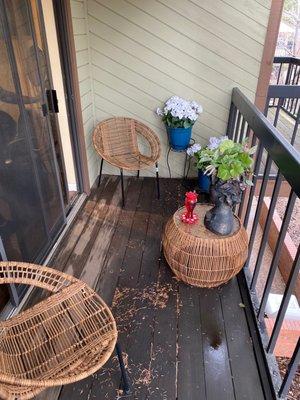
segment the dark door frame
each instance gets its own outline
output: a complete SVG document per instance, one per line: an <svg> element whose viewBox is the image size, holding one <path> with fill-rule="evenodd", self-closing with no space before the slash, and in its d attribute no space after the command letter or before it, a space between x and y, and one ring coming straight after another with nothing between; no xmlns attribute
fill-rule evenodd
<svg viewBox="0 0 300 400"><path fill-rule="evenodd" d="M70 1L68 0L52 0L53 4L61 62L66 96L66 103L68 112L71 140L75 162L77 169L78 184L80 192L84 192L88 195L90 192L90 186L88 170L87 157L82 116L82 111L80 95L75 46L74 39Z"/></svg>

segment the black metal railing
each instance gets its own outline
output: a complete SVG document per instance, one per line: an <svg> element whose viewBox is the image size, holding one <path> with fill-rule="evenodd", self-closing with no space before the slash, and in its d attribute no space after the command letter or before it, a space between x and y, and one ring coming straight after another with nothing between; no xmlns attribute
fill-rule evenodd
<svg viewBox="0 0 300 400"><path fill-rule="evenodd" d="M271 79L271 85L290 86L295 86L299 85L300 81L300 59L295 57L274 57L273 68ZM280 106L289 116L295 119L299 118L299 114L300 104L299 100L294 97L288 97L288 89L286 95ZM277 106L278 102L272 99L269 103L268 103L270 107Z"/></svg>
<svg viewBox="0 0 300 400"><path fill-rule="evenodd" d="M300 151L300 139L298 133L300 118L300 86L292 85L269 85L264 113L276 128L277 126L281 133L298 151ZM290 113L285 109L286 105L294 113L292 118L285 118L283 114L287 112L291 117Z"/></svg>
<svg viewBox="0 0 300 400"><path fill-rule="evenodd" d="M271 84L284 85L298 85L300 77L299 78L300 72L300 59L296 57L274 57L273 66L273 70L271 80Z"/></svg>
<svg viewBox="0 0 300 400"><path fill-rule="evenodd" d="M245 191L239 208L238 213L249 233L249 259L245 266L243 275L238 279L246 279L248 290L245 296L245 304L248 300L253 319L249 315L249 327L256 331L260 332L260 339L256 344L254 341L254 348L264 348L262 355L257 351L258 363L263 381L267 381L273 385L265 385L266 398L284 398L288 391L299 363L300 354L299 339L288 369L282 381L278 372L275 367L273 354L285 316L300 270L300 245L299 247L288 277L279 310L271 334L267 336L264 322L266 305L278 266L285 238L290 222L296 199L300 197L300 155L261 112L251 103L239 89L235 88L233 92L228 124L227 135L235 141L242 141L246 136L252 145L257 145L257 151L255 157L253 180L253 185L249 191ZM287 182L290 187L289 199L267 274L266 279L260 280L264 257L272 224L273 216L283 180ZM261 228L261 239L258 239L259 222L270 176L272 171L276 170L275 182L265 224ZM250 264L249 260L255 244L258 248L256 259ZM259 176L263 165L263 178ZM258 293L257 286L258 281L260 285L260 293ZM259 183L259 191L256 190Z"/></svg>

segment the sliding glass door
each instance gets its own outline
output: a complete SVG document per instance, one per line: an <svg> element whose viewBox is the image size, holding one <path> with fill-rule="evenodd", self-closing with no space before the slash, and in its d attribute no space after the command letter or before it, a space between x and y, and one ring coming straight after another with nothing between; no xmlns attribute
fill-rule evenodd
<svg viewBox="0 0 300 400"><path fill-rule="evenodd" d="M49 73L43 39L41 33L37 1L25 0L0 0L0 164L0 235L8 259L39 262L65 223L65 195L66 191L64 169L57 156L57 147L59 143L58 128L52 114L55 105L52 96Z"/></svg>

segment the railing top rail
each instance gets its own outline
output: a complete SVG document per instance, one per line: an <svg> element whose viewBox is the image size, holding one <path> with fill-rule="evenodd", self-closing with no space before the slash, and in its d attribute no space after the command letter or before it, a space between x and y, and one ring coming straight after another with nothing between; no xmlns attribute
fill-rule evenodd
<svg viewBox="0 0 300 400"><path fill-rule="evenodd" d="M300 85L269 85L267 97L270 98L284 98L282 99L289 98L287 99L296 98L300 98Z"/></svg>
<svg viewBox="0 0 300 400"><path fill-rule="evenodd" d="M291 56L275 56L273 62L276 63L291 63L300 65L300 58Z"/></svg>
<svg viewBox="0 0 300 400"><path fill-rule="evenodd" d="M251 103L245 95L238 88L234 88L232 94L232 102L241 113L263 146L268 152L282 174L289 183L299 198L300 196L300 155L284 137L271 123L255 105Z"/></svg>

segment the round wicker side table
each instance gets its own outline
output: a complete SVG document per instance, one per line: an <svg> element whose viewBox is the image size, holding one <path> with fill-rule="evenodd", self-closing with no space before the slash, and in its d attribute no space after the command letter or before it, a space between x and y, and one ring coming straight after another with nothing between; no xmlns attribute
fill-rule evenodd
<svg viewBox="0 0 300 400"><path fill-rule="evenodd" d="M167 261L172 270L179 279L189 284L201 287L215 287L227 282L241 270L247 258L248 252L248 239L247 234L238 217L235 217L235 222L234 231L231 235L225 236L219 236L206 229L204 225L204 216L207 210L211 208L211 205L197 204L195 211L200 220L194 225L189 225L181 222L181 218L184 208L179 208L167 223L163 236L163 244L164 254Z"/></svg>

